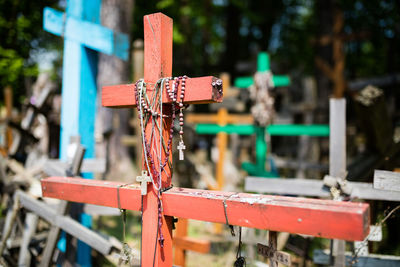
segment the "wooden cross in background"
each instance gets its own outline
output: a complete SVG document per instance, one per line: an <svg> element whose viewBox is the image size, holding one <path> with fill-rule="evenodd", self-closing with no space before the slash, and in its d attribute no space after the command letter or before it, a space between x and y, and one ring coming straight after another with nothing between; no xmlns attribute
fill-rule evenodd
<svg viewBox="0 0 400 267"><path fill-rule="evenodd" d="M124 60L129 58L129 36L104 27L100 23L101 0L86 1L82 0L68 0L65 13L53 9L48 7L44 8L43 27L46 31L64 38L62 93L62 98L60 144L60 160L67 160L67 149L71 136L80 136L82 144L87 148L85 158L95 158L95 123L97 88L97 74L98 52L116 56ZM78 263L83 266L90 266L89 248L80 243L78 251ZM82 213L82 222L86 227L91 227L91 218ZM92 173L83 173L84 178L93 178Z"/></svg>
<svg viewBox="0 0 400 267"><path fill-rule="evenodd" d="M157 193L149 183L148 194L142 198L140 186L123 187L124 183L117 182L89 180L64 177L51 177L42 180L42 188L43 196L73 201L132 210L141 210L143 205L143 217L141 266L152 266L155 258L155 266L172 266L172 233L173 217L185 218L220 223L227 223L247 227L304 234L327 238L335 238L349 240L361 240L367 235L369 228L369 204L357 203L341 203L333 201L307 199L239 193L180 188L172 188L162 194L163 211L161 232L165 238L163 247L157 242L158 212L158 204ZM145 56L144 77L146 82L153 83L162 77L169 77L172 73L172 19L160 13L144 16ZM187 79L184 103L203 103L218 102L222 101L222 95L216 87L211 84L217 79L208 75L207 77ZM126 85L112 86L103 88L103 105L111 107L130 107L135 106L134 85ZM166 168L166 172L162 176L162 187L167 189L171 184L170 168ZM168 142L170 118L163 118L165 132L164 139ZM163 97L163 103L171 102L166 93ZM154 156L155 164L158 164L158 158ZM161 137L157 135L155 140L159 141ZM162 154L161 161L166 157ZM151 134L149 129L146 133Z"/></svg>

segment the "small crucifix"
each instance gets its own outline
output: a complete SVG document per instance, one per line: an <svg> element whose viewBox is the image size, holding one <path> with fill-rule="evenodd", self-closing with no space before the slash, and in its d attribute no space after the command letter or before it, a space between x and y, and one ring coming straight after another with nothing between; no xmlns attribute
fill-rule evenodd
<svg viewBox="0 0 400 267"><path fill-rule="evenodd" d="M179 142L179 146L178 144L177 148L179 151L179 160L184 160L184 154L183 150L187 149L186 148L186 146L185 146L183 141L182 140Z"/></svg>
<svg viewBox="0 0 400 267"><path fill-rule="evenodd" d="M146 171L143 170L141 176L137 176L136 179L136 181L141 183L141 195L147 195L147 186L148 182L151 182L151 178Z"/></svg>

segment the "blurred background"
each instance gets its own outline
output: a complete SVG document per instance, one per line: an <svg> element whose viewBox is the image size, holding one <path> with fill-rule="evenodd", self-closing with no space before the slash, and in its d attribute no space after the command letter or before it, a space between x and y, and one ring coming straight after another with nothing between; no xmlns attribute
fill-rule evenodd
<svg viewBox="0 0 400 267"><path fill-rule="evenodd" d="M99 23L115 31L127 34L130 46L128 58L124 60L103 53L98 53L96 124L94 133L96 145L96 157L106 159L106 169L94 178L132 182L141 170L141 152L136 115L133 109L108 109L100 106L101 86L134 82L143 76L143 16L151 13L162 12L173 19L173 76L186 75L193 77L211 75L224 78L225 97L223 106L211 104L191 106L184 114L216 114L223 108L230 114L249 115L254 104L250 91L237 80L244 76L252 76L259 70L259 54L268 53L270 70L273 75L286 75L291 81L271 90L275 124L329 125L329 98L346 98L347 181L371 183L375 169L400 172L400 1L285 0L281 1L195 0L164 0L158 1L102 0ZM0 0L0 87L4 92L0 94L1 146L2 161L5 165L2 176L14 176L19 174L7 164L10 159L17 161L23 169L35 166L37 158L56 159L60 157L60 117L62 105L63 60L64 39L43 30L43 8L48 7L64 12L68 4L65 0L10 1ZM251 134L244 136L233 133L227 138L225 157L222 161L217 136L198 132L196 119L189 119L185 125L185 142L190 151L184 161L175 161L174 184L186 187L244 191L244 178L250 174L241 163L258 161L257 136ZM284 136L263 134L267 148L264 152L265 162L260 164L273 176L321 180L329 171L329 139L325 137ZM213 239L214 225L192 222L189 226L188 235L212 240L212 254L201 255L188 251L187 266L231 266L235 249L231 239L226 245L224 237ZM383 241L369 246L370 252L400 256L400 218L394 215L383 224ZM298 266L312 266L313 248L329 248L329 243L320 240L306 241L287 236L285 249L298 258ZM122 239L120 218L102 216L98 221L95 215L94 226ZM371 223L379 223L390 209L399 205L398 201L367 201L372 206ZM137 213L130 213L131 243L140 230L136 224L141 219ZM19 188L29 189L33 181L13 185L9 192L4 181L2 194L9 194ZM225 184L218 184L218 160L222 166ZM3 214L10 207L9 198L2 201ZM16 136L10 127L19 132L21 141L15 144ZM247 256L256 253L249 242ZM29 116L29 128L23 121ZM255 264L262 259L253 256ZM301 253L295 247L303 247Z"/></svg>

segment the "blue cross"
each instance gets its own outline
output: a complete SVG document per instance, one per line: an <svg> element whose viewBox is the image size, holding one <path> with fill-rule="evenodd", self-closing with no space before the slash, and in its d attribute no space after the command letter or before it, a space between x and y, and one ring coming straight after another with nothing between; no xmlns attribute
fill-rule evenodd
<svg viewBox="0 0 400 267"><path fill-rule="evenodd" d="M116 32L100 25L100 14L101 0L68 0L65 13L46 7L44 11L43 26L46 31L64 38L62 90L61 129L60 160L66 160L68 144L71 136L81 136L81 142L86 148L85 158L93 158L95 145L94 132L95 126L97 84L96 84L98 52L116 56L124 60L128 60L129 52L129 39L128 35ZM80 266L91 266L90 257L90 248L82 242L78 249L77 261ZM80 221L87 227L91 227L91 217L83 213ZM84 174L84 178L93 178L91 173Z"/></svg>

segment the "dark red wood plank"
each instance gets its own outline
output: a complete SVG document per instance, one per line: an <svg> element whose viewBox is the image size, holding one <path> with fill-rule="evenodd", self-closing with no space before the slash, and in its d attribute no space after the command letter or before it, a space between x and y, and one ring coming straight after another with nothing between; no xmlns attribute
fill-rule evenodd
<svg viewBox="0 0 400 267"><path fill-rule="evenodd" d="M191 104L197 104L218 102L222 102L222 94L220 94L217 88L212 86L212 82L217 80L217 78L212 76L204 76L206 77L190 78L186 80L186 87L184 99L184 103ZM106 107L132 107L136 106L134 91L134 84L125 84L123 85L104 86L102 89L102 105ZM164 90L163 99L163 103L171 103L171 101L167 95L166 90ZM178 100L180 95L180 88L179 86L178 95ZM172 81L169 82L172 89ZM151 93L148 87L147 93Z"/></svg>
<svg viewBox="0 0 400 267"><path fill-rule="evenodd" d="M227 205L227 216L230 224L247 227L302 234L326 238L350 240L363 240L369 232L369 205L364 203L341 202L326 200L252 194L214 191L180 188L173 188L163 194L163 206L165 215L219 223L225 223L225 215L223 205L224 198ZM62 199L70 201L88 203L118 208L117 187L123 183L60 177L50 177L42 180L42 188L43 196ZM125 209L140 210L140 188L136 186L120 187L120 197L121 207Z"/></svg>

